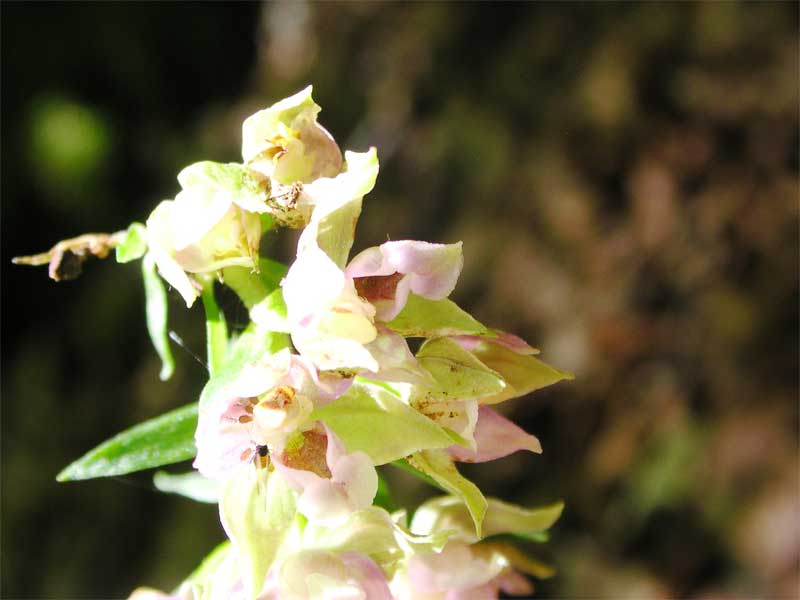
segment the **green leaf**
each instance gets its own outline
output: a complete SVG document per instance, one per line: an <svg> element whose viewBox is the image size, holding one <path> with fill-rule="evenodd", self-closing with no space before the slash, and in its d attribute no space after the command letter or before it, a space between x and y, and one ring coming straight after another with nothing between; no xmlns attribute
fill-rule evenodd
<svg viewBox="0 0 800 600"><path fill-rule="evenodd" d="M344 395L313 412L310 418L322 420L339 436L349 452L362 451L369 455L375 465L380 465L393 461L423 449L434 448L443 448L453 445L453 439L444 429L403 402L384 388L363 382L355 382Z"/></svg>
<svg viewBox="0 0 800 600"><path fill-rule="evenodd" d="M207 359L209 372L212 377L224 365L228 344L227 339L227 326L224 315L219 309L214 296L214 281L210 279L203 289L201 296L205 312L206 320Z"/></svg>
<svg viewBox="0 0 800 600"><path fill-rule="evenodd" d="M422 390L427 397L469 399L477 398L498 393L506 387L502 378L450 338L437 338L425 342L417 354L417 359L423 367L431 373L438 384L435 390Z"/></svg>
<svg viewBox="0 0 800 600"><path fill-rule="evenodd" d="M199 502L217 504L219 495L218 483L205 478L198 471L191 471L180 474L171 474L165 471L157 471L153 478L153 484L159 491L183 496Z"/></svg>
<svg viewBox="0 0 800 600"><path fill-rule="evenodd" d="M472 352L483 364L500 374L507 384L507 388L489 398L481 398L481 404L492 404L524 395L562 380L573 380L575 375L555 369L542 361L530 355L519 354L501 345L486 341L477 345Z"/></svg>
<svg viewBox="0 0 800 600"><path fill-rule="evenodd" d="M147 252L146 229L144 225L135 221L128 227L124 240L115 248L116 261L119 263L126 263L140 258Z"/></svg>
<svg viewBox="0 0 800 600"><path fill-rule="evenodd" d="M145 290L146 310L146 319L147 329L151 340L162 362L162 366L159 377L162 381L168 380L173 374L175 365L169 344L167 332L167 317L168 307L166 291L163 283L157 272L155 262L152 255L148 253L144 257L142 264L142 270Z"/></svg>
<svg viewBox="0 0 800 600"><path fill-rule="evenodd" d="M247 597L255 598L262 587L270 567L286 534L292 526L296 516L296 495L282 477L270 475L267 469L243 469L223 486L220 496L220 516L223 526L239 557L241 574Z"/></svg>
<svg viewBox="0 0 800 600"><path fill-rule="evenodd" d="M437 337L459 335L485 335L490 334L489 330L449 299L433 301L411 293L404 308L388 325L393 330L406 337Z"/></svg>
<svg viewBox="0 0 800 600"><path fill-rule="evenodd" d="M441 450L426 450L408 457L408 461L411 466L421 471L433 479L442 488L449 493L454 495L461 499L469 512L473 522L477 539L482 539L482 525L488 504L480 489L473 483L462 476L456 468L451 457L445 452Z"/></svg>
<svg viewBox="0 0 800 600"><path fill-rule="evenodd" d="M194 403L174 410L135 426L122 432L98 446L70 465L57 475L57 480L61 482L115 476L170 464L190 459L195 456L194 433L197 425L198 405Z"/></svg>

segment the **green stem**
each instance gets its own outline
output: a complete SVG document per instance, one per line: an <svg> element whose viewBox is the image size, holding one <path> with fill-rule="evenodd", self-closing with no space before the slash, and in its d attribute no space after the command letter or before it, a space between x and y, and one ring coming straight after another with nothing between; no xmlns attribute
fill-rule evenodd
<svg viewBox="0 0 800 600"><path fill-rule="evenodd" d="M227 349L227 327L224 315L219 309L214 296L214 280L209 278L203 287L201 295L202 302L205 310L206 320L207 354L209 373L212 378L216 374L224 363Z"/></svg>

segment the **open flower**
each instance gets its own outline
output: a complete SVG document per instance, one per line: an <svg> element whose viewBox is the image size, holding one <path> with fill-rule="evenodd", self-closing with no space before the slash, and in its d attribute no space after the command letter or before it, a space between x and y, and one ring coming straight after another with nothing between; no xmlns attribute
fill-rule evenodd
<svg viewBox="0 0 800 600"><path fill-rule="evenodd" d="M196 284L186 273L206 273L230 266L256 266L261 229L260 218L256 211L265 209L256 192L249 190L243 182L243 174L240 165L224 165L202 161L186 168L177 176L183 190L172 200L162 201L152 212L147 221L146 235L148 248L154 258L161 276L180 292L189 307L199 294Z"/></svg>
<svg viewBox="0 0 800 600"><path fill-rule="evenodd" d="M323 431L311 430L304 433L302 446L295 448L286 448L279 457L274 458L275 468L299 494L297 510L313 521L325 524L339 523L356 511L370 506L377 491L378 479L373 463L364 452L348 453L339 438L326 425Z"/></svg>
<svg viewBox="0 0 800 600"><path fill-rule="evenodd" d="M193 465L208 479L226 479L240 465L259 461L259 454L281 445L291 435L311 426L307 419L315 407L333 399L341 390L341 386L323 387L314 369L300 357L284 350L244 367L240 374L215 398L213 404L201 409L195 438L198 451Z"/></svg>
<svg viewBox="0 0 800 600"><path fill-rule="evenodd" d="M379 567L370 558L355 552L347 552L339 554L320 550L304 550L288 556L274 566L267 580L265 588L259 596L259 600L303 600L315 598L328 598L360 600L391 600L392 598L385 576Z"/></svg>
<svg viewBox="0 0 800 600"><path fill-rule="evenodd" d="M398 572L392 580L391 587L397 600L470 600L498 598L501 590L506 593L522 595L532 593L532 588L525 578L514 572L508 560L501 553L493 551L489 548L473 545L455 539L448 543L440 553L421 553L413 555L408 561L405 569Z"/></svg>
<svg viewBox="0 0 800 600"><path fill-rule="evenodd" d="M437 244L420 241L404 240L387 242L379 246L366 249L351 260L346 269L347 276L353 280L359 295L375 306L377 318L385 322L392 320L404 307L410 292L431 300L439 300L448 297L455 287L463 265L462 244Z"/></svg>
<svg viewBox="0 0 800 600"><path fill-rule="evenodd" d="M317 123L317 116L321 109L312 99L312 85L302 91L248 117L243 124L242 155L249 168L260 173L276 183L287 185L296 182L306 183L321 177L333 177L342 169L342 156L337 144L329 133Z"/></svg>
<svg viewBox="0 0 800 600"><path fill-rule="evenodd" d="M374 371L378 371L378 363L364 347L377 338L377 330L374 324L375 309L372 305L359 297L352 280L318 247L313 246L298 255L282 284L284 297L287 307L287 316L293 342L298 351L321 369L359 368Z"/></svg>
<svg viewBox="0 0 800 600"><path fill-rule="evenodd" d="M453 290L462 266L461 243L446 245L412 241L391 242L361 252L343 271L316 243L301 245L301 250L282 284L290 331L296 349L321 369L363 369L380 378L420 383L429 380L429 375L415 363L403 338L392 333L379 323L391 320L404 307L410 291L434 300L446 297Z"/></svg>

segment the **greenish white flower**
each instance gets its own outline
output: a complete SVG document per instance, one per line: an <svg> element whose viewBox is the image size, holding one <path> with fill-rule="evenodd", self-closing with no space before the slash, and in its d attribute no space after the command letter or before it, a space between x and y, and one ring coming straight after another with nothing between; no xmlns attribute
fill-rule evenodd
<svg viewBox="0 0 800 600"><path fill-rule="evenodd" d="M198 284L189 274L210 273L229 266L242 266L254 268L257 264L258 246L261 235L261 224L259 214L253 211L266 208L259 199L258 192L248 186L240 165L223 165L203 161L187 167L177 176L183 190L172 200L162 201L153 211L147 221L146 241L162 277L180 292L189 307L199 294Z"/></svg>
<svg viewBox="0 0 800 600"><path fill-rule="evenodd" d="M333 138L317 121L317 116L321 109L312 99L312 85L303 90L247 118L243 123L242 150L243 157L249 169L261 174L275 184L291 185L296 182L307 183L322 177L332 177L338 174L342 167L342 154Z"/></svg>

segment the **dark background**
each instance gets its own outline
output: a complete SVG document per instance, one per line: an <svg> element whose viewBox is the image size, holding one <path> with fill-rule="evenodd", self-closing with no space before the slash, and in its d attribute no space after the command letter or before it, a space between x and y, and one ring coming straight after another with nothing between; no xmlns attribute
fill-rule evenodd
<svg viewBox="0 0 800 600"><path fill-rule="evenodd" d="M797 597L800 518L798 499L798 14L797 3L625 3L406 4L2 3L2 597L122 598L140 584L170 589L223 537L214 508L151 491L149 475L60 485L53 478L65 464L119 430L196 398L206 374L187 352L175 348L179 368L170 383L157 381L158 363L145 335L139 266L93 262L78 281L55 285L41 269L11 266L10 257L44 250L56 241L88 231L115 231L146 217L156 202L177 193L176 172L195 160L239 161L241 119L312 82L322 118L344 150L378 146L382 174L365 203L356 250L389 239L464 240L466 266L454 298L486 323L519 333L542 350L545 361L576 373L578 379L503 405L507 413L542 440L544 455L522 455L463 469L491 494L529 505L564 498L568 507L549 544L532 550L559 569L557 577L537 585L539 597L692 598ZM170 323L194 352L202 353L201 308L187 311L172 291ZM394 476L396 495L412 507L427 492L405 476ZM266 240L274 257L290 258L293 236L282 232ZM222 294L222 304L234 324L245 317L233 298Z"/></svg>

